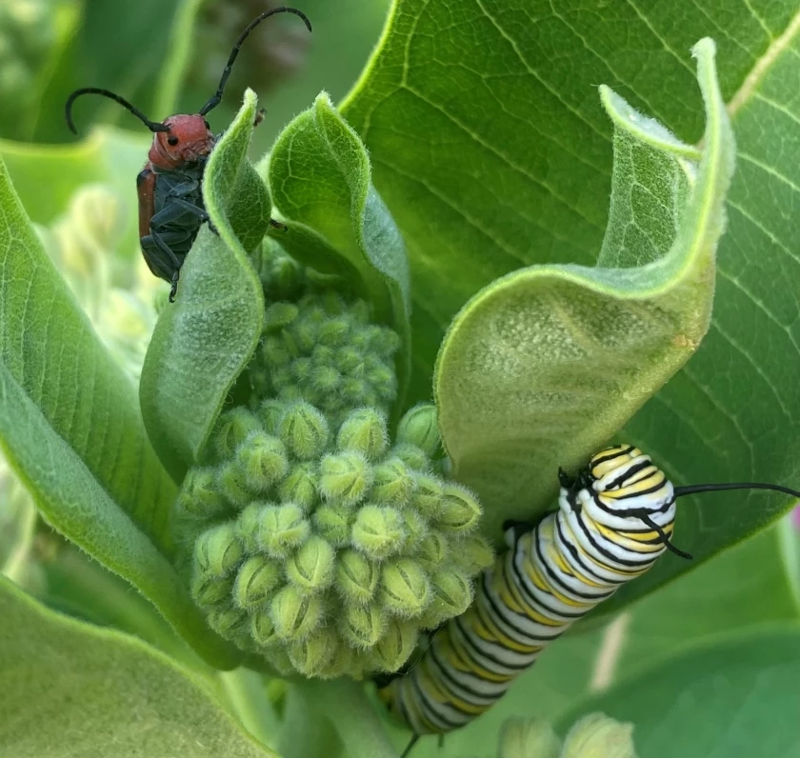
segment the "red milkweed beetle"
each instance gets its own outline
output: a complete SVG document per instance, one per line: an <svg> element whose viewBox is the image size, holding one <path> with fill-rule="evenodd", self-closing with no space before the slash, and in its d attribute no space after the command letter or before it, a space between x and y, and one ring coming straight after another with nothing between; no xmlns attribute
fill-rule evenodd
<svg viewBox="0 0 800 758"><path fill-rule="evenodd" d="M254 28L268 17L281 13L291 13L300 17L310 32L312 28L309 20L303 12L291 7L278 7L261 14L248 24L233 47L216 92L196 114L180 114L171 116L160 123L149 120L140 110L118 95L105 89L92 87L78 89L70 95L66 103L66 121L73 133L77 134L72 117L72 107L75 100L84 94L96 94L115 100L142 121L154 134L147 162L137 178L140 242L144 258L153 274L171 283L169 301L174 302L181 268L203 222L210 221L203 204L202 183L206 162L220 135L214 136L204 116L221 102L225 86L243 42ZM282 227L280 223L270 220L271 225Z"/></svg>

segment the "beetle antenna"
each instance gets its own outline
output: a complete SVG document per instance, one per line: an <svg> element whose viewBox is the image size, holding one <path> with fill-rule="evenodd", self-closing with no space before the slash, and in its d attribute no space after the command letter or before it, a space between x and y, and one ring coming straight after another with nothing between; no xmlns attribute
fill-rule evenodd
<svg viewBox="0 0 800 758"><path fill-rule="evenodd" d="M199 114L204 116L221 102L225 86L241 47L243 43L252 30L268 17L281 13L291 13L300 17L310 32L313 30L309 19L303 12L295 8L282 6L262 13L247 25L233 47L226 65L221 77L217 91L200 110Z"/></svg>
<svg viewBox="0 0 800 758"><path fill-rule="evenodd" d="M674 487L675 496L679 497L700 492L731 490L756 489L761 489L777 491L787 494L800 499L800 492L784 486L767 483L724 483L720 484L703 484L678 487Z"/></svg>
<svg viewBox="0 0 800 758"><path fill-rule="evenodd" d="M169 127L161 123L151 121L144 114L144 113L120 96L106 89L91 87L79 89L72 93L69 97L66 103L65 110L67 125L74 134L78 134L72 118L72 106L75 100L79 97L86 94L95 94L103 96L113 100L124 107L141 121L153 132L160 132L169 131Z"/></svg>

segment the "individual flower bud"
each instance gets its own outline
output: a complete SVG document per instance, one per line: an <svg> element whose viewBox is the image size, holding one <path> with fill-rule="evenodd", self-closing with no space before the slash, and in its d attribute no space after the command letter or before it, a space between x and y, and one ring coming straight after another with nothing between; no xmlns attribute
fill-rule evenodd
<svg viewBox="0 0 800 758"><path fill-rule="evenodd" d="M360 453L369 461L375 461L381 458L386 450L388 442L388 434L385 417L377 411L371 408L362 408L350 413L341 426L337 438L337 448L342 451Z"/></svg>
<svg viewBox="0 0 800 758"><path fill-rule="evenodd" d="M422 449L428 457L434 457L440 449L440 437L438 425L437 410L435 405L428 403L415 406L405 414L399 423L397 431L397 441L414 445Z"/></svg>
<svg viewBox="0 0 800 758"><path fill-rule="evenodd" d="M354 605L346 605L340 619L339 627L343 638L347 640L349 644L358 649L370 648L374 646L382 636L386 622L385 616L379 604L373 603L364 606Z"/></svg>
<svg viewBox="0 0 800 758"><path fill-rule="evenodd" d="M278 391L279 395L283 395L284 391L292 387L293 378L290 366L274 366L270 368L270 380L275 390ZM295 398L282 396L280 399L285 404L293 402Z"/></svg>
<svg viewBox="0 0 800 758"><path fill-rule="evenodd" d="M309 384L312 389L324 396L337 391L341 384L342 380L341 374L332 366L323 365L321 366L314 366L309 379Z"/></svg>
<svg viewBox="0 0 800 758"><path fill-rule="evenodd" d="M267 433L270 434L276 434L281 419L286 411L287 407L285 403L273 398L269 398L262 401L259 406L257 411L257 415Z"/></svg>
<svg viewBox="0 0 800 758"><path fill-rule="evenodd" d="M242 478L249 489L255 492L267 492L287 474L289 469L289 463L284 446L280 439L260 431L250 434L239 447L236 453L236 463Z"/></svg>
<svg viewBox="0 0 800 758"><path fill-rule="evenodd" d="M216 484L218 490L232 506L238 509L244 509L253 499L253 494L244 479L243 475L235 461L232 461L218 468Z"/></svg>
<svg viewBox="0 0 800 758"><path fill-rule="evenodd" d="M498 758L558 758L561 748L561 742L547 721L538 718L530 719L519 717L512 717L505 720L501 727L498 745Z"/></svg>
<svg viewBox="0 0 800 758"><path fill-rule="evenodd" d="M336 354L333 348L323 345L317 345L313 350L311 354L312 359L316 367L327 366L333 366L335 361Z"/></svg>
<svg viewBox="0 0 800 758"><path fill-rule="evenodd" d="M234 408L220 415L215 429L213 442L216 453L221 460L228 460L232 458L237 448L245 439L250 434L261 429L258 419L254 415L244 408Z"/></svg>
<svg viewBox="0 0 800 758"><path fill-rule="evenodd" d="M310 593L320 592L330 586L334 579L335 557L335 552L333 548L324 538L318 535L312 535L288 560L285 567L286 575L290 582L303 592Z"/></svg>
<svg viewBox="0 0 800 758"><path fill-rule="evenodd" d="M399 616L410 618L418 616L423 612L430 601L431 595L429 580L425 572L417 562L408 558L399 558L383 565L381 570L380 589L379 596L385 606Z"/></svg>
<svg viewBox="0 0 800 758"><path fill-rule="evenodd" d="M347 305L341 295L333 289L326 289L322 294L320 298L320 304L324 311L329 316L337 316L346 312L348 309Z"/></svg>
<svg viewBox="0 0 800 758"><path fill-rule="evenodd" d="M301 355L301 351L293 334L293 330L285 329L281 331L279 339L289 358L289 363Z"/></svg>
<svg viewBox="0 0 800 758"><path fill-rule="evenodd" d="M353 506L362 501L368 492L373 480L372 468L365 458L357 453L348 452L325 456L322 460L320 466L320 492L326 500L337 502L347 506Z"/></svg>
<svg viewBox="0 0 800 758"><path fill-rule="evenodd" d="M301 460L308 460L318 457L324 450L328 441L329 432L326 418L315 408L306 402L299 402L289 407L281 420L279 429L281 438L291 453Z"/></svg>
<svg viewBox="0 0 800 758"><path fill-rule="evenodd" d="M279 642L272 619L269 610L261 610L252 614L250 618L250 635L257 645L261 648L267 648Z"/></svg>
<svg viewBox="0 0 800 758"><path fill-rule="evenodd" d="M465 533L474 529L478 524L481 514L481 508L476 496L466 488L451 482L444 485L444 496L440 515L437 519L437 524L440 529L458 533Z"/></svg>
<svg viewBox="0 0 800 758"><path fill-rule="evenodd" d="M303 393L300 387L296 386L292 382L291 376L287 381L286 386L281 387L278 393L279 399L287 404L292 405L304 401Z"/></svg>
<svg viewBox="0 0 800 758"><path fill-rule="evenodd" d="M448 619L461 614L468 608L472 601L472 588L469 578L459 572L451 570L440 570L433 573L430 578L433 598L424 612L419 622L421 627L428 629L435 629Z"/></svg>
<svg viewBox="0 0 800 758"><path fill-rule="evenodd" d="M414 445L408 443L404 443L395 446L392 451L393 456L399 459L410 469L415 472L427 472L430 468L430 461L428 457L422 449Z"/></svg>
<svg viewBox="0 0 800 758"><path fill-rule="evenodd" d="M251 611L263 605L281 582L283 573L280 564L261 555L255 555L246 560L237 573L235 584L233 588L233 601L241 609Z"/></svg>
<svg viewBox="0 0 800 758"><path fill-rule="evenodd" d="M389 672L395 672L406 662L413 652L416 646L419 633L415 623L396 618L390 618L387 623L384 634L373 649L373 666L378 670Z"/></svg>
<svg viewBox="0 0 800 758"><path fill-rule="evenodd" d="M292 374L296 381L302 385L306 385L310 382L314 369L313 363L310 357L303 356L296 359L292 364Z"/></svg>
<svg viewBox="0 0 800 758"><path fill-rule="evenodd" d="M191 593L194 600L200 607L209 607L221 604L229 607L230 599L233 586L233 577L227 577L223 578L211 576L201 571L195 570L191 585Z"/></svg>
<svg viewBox="0 0 800 758"><path fill-rule="evenodd" d="M407 534L401 513L394 508L386 506L366 505L359 509L351 530L351 544L370 558L379 560L399 553L405 542Z"/></svg>
<svg viewBox="0 0 800 758"><path fill-rule="evenodd" d="M316 468L313 463L302 463L294 466L279 487L280 499L284 502L294 502L306 511L311 510L317 500L317 477Z"/></svg>
<svg viewBox="0 0 800 758"><path fill-rule="evenodd" d="M351 405L365 405L364 399L369 390L367 383L362 379L351 376L343 379L341 390L342 395Z"/></svg>
<svg viewBox="0 0 800 758"><path fill-rule="evenodd" d="M284 340L281 336L270 335L263 339L260 350L262 360L272 374L279 367L287 368L291 365L292 356Z"/></svg>
<svg viewBox="0 0 800 758"><path fill-rule="evenodd" d="M228 509L225 501L217 489L215 469L195 467L190 469L182 485L177 504L181 512L188 516L200 519L218 517Z"/></svg>
<svg viewBox="0 0 800 758"><path fill-rule="evenodd" d="M289 646L288 653L293 667L300 673L307 677L319 677L326 672L332 659L338 655L338 649L342 644L334 629L323 627L314 631L305 639Z"/></svg>
<svg viewBox="0 0 800 758"><path fill-rule="evenodd" d="M416 479L403 461L398 458L392 458L374 468L374 480L370 495L370 500L383 504L400 506L408 504L416 486Z"/></svg>
<svg viewBox="0 0 800 758"><path fill-rule="evenodd" d="M378 364L380 365L368 366L365 372L364 377L367 382L378 395L383 398L388 398L393 397L396 391L396 381L394 369L384 364Z"/></svg>
<svg viewBox="0 0 800 758"><path fill-rule="evenodd" d="M237 536L243 544L245 551L249 554L260 551L260 544L258 540L258 535L263 517L268 504L260 501L255 501L250 503L239 515L235 524L235 531Z"/></svg>
<svg viewBox="0 0 800 758"><path fill-rule="evenodd" d="M304 518L302 509L298 505L290 503L277 506L269 506L264 508L256 539L260 548L271 556L277 558L285 558L306 541L310 531L310 523Z"/></svg>
<svg viewBox="0 0 800 758"><path fill-rule="evenodd" d="M435 570L439 568L449 556L450 552L449 543L447 538L443 533L436 531L430 531L419 543L416 551L415 556L419 563L427 570Z"/></svg>
<svg viewBox="0 0 800 758"><path fill-rule="evenodd" d="M342 374L349 375L362 365L363 361L362 354L352 346L345 346L335 351L334 360L335 365Z"/></svg>
<svg viewBox="0 0 800 758"><path fill-rule="evenodd" d="M227 523L212 528L204 532L196 541L194 547L194 559L196 567L202 572L210 576L224 577L231 573L238 565L243 556L243 548L242 544L236 535L233 523Z"/></svg>
<svg viewBox="0 0 800 758"><path fill-rule="evenodd" d="M317 343L318 335L318 325L309 319L304 317L292 324L291 329L291 334L299 350L305 352L310 352Z"/></svg>
<svg viewBox="0 0 800 758"><path fill-rule="evenodd" d="M319 626L323 619L325 607L321 595L308 595L291 585L287 585L275 595L270 603L270 612L276 635L283 641L299 641L306 637Z"/></svg>
<svg viewBox="0 0 800 758"><path fill-rule="evenodd" d="M279 331L293 322L298 314L298 309L295 304L286 302L275 302L265 308L264 317L264 330L268 332L275 331Z"/></svg>
<svg viewBox="0 0 800 758"><path fill-rule="evenodd" d="M318 534L335 547L339 547L348 543L350 538L352 511L349 507L338 504L326 504L317 508L313 515L314 526Z"/></svg>
<svg viewBox="0 0 800 758"><path fill-rule="evenodd" d="M336 561L336 587L344 599L354 604L367 604L374 596L380 574L379 565L372 561L356 550L352 549L346 549L339 554Z"/></svg>
<svg viewBox="0 0 800 758"><path fill-rule="evenodd" d="M242 634L246 634L248 630L249 620L247 614L240 610L235 608L221 608L219 609L214 609L208 614L207 619L208 625L223 638L230 640L235 638Z"/></svg>
<svg viewBox="0 0 800 758"><path fill-rule="evenodd" d="M494 563L495 557L491 548L484 538L476 534L472 534L458 541L458 547L453 553L452 559L454 567L472 574L489 567Z"/></svg>
<svg viewBox="0 0 800 758"><path fill-rule="evenodd" d="M409 508L405 508L400 511L406 531L407 539L406 545L410 546L411 550L420 543L430 530L427 521L420 513L413 509ZM408 546L405 551L408 552Z"/></svg>
<svg viewBox="0 0 800 758"><path fill-rule="evenodd" d="M561 754L562 758L636 758L636 752L633 740L633 724L620 722L601 713L593 713L584 717L574 724L565 737L563 749Z"/></svg>
<svg viewBox="0 0 800 758"><path fill-rule="evenodd" d="M346 344L348 334L350 330L350 320L343 316L329 319L320 325L318 338L320 344L332 346L337 346Z"/></svg>
<svg viewBox="0 0 800 758"><path fill-rule="evenodd" d="M440 479L433 476L424 474L415 474L416 488L411 500L411 505L416 509L424 516L429 519L437 519L441 513L444 499L444 486Z"/></svg>

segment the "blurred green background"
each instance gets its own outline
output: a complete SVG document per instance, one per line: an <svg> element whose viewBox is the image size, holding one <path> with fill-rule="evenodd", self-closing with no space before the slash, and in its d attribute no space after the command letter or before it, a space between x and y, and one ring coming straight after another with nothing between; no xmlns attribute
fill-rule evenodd
<svg viewBox="0 0 800 758"><path fill-rule="evenodd" d="M213 94L232 44L249 21L263 11L282 4L273 0L144 0L122 4L117 0L2 0L0 16L0 138L37 143L63 143L75 140L65 125L63 111L66 98L77 87L96 86L113 90L135 104L155 121L177 112L194 112ZM245 86L254 88L268 116L258 131L253 151L257 155L267 150L278 132L294 115L307 107L321 90L327 90L337 102L355 82L380 35L390 0L300 0L296 5L310 17L315 31L309 35L298 18L288 14L269 19L248 38L227 87L225 101L211 116L212 128L220 131L238 107ZM141 132L142 126L115 104L102 98L86 97L76 105L75 122L83 135L97 122L112 123ZM182 73L177 78L165 74L176 69Z"/></svg>

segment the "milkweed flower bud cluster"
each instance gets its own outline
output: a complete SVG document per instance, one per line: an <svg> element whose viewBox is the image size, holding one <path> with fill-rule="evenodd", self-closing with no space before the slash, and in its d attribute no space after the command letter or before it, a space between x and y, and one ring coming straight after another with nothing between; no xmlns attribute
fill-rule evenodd
<svg viewBox="0 0 800 758"><path fill-rule="evenodd" d="M439 477L435 460L440 446L434 406L415 407L401 420L394 440L390 439L386 413L397 389L392 357L400 342L387 328L371 326L363 303L346 303L338 294L304 291L293 300L271 301L259 355L251 370L252 406L223 412L210 443L209 464L190 470L177 502L181 522L192 526L191 590L212 628L247 652L259 654L282 673L298 672L309 677L361 676L374 671L396 671L413 653L419 634L464 611L472 600L472 577L492 561L492 552L476 532L482 508L470 490Z"/></svg>

